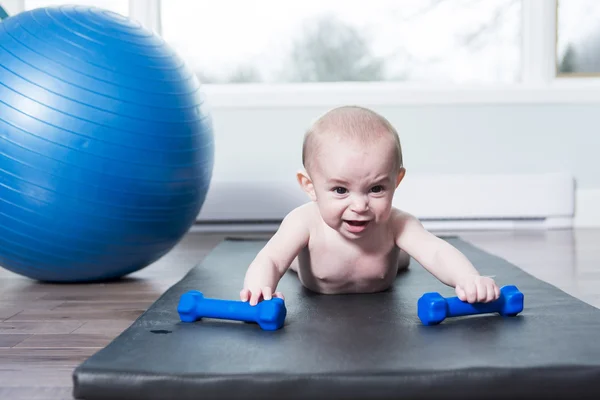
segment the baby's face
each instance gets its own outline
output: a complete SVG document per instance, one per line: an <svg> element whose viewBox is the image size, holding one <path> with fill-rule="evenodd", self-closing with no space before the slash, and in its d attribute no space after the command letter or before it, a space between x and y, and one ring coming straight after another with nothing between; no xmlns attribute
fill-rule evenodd
<svg viewBox="0 0 600 400"><path fill-rule="evenodd" d="M324 139L311 176L315 190L316 199L323 219L329 226L348 238L355 239L366 235L379 224L385 223L388 219L391 211L393 195L397 185L398 171L396 167L394 146L391 140L384 138L368 145Z"/></svg>

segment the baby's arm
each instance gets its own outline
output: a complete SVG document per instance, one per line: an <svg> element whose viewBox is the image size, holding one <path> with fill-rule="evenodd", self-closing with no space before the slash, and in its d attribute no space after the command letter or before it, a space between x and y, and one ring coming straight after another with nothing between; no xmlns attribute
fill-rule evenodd
<svg viewBox="0 0 600 400"><path fill-rule="evenodd" d="M256 305L261 299L270 300L276 288L278 283L302 248L306 246L309 238L308 219L305 207L299 207L288 214L283 220L278 230L258 254L249 266L245 276L243 287L240 296L242 301L249 301L251 305ZM283 297L280 293L276 293L276 297Z"/></svg>
<svg viewBox="0 0 600 400"><path fill-rule="evenodd" d="M396 239L396 244L409 254L427 270L444 284L455 288L456 294L461 300L471 302L488 302L499 298L499 289L495 282L490 277L482 277L465 255L446 241L439 238L426 230L418 219L407 213L399 211L394 216Z"/></svg>

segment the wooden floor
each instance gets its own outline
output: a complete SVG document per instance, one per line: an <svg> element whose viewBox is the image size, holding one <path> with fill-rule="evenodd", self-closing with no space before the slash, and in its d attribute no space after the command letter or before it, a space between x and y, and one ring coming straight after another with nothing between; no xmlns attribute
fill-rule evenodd
<svg viewBox="0 0 600 400"><path fill-rule="evenodd" d="M77 365L106 345L129 325L166 290L198 262L222 239L222 235L190 233L172 252L154 264L120 282L105 284L77 285L54 285L37 283L0 269L0 399L14 400L29 399L57 400L72 399L71 373ZM600 307L600 229L564 230L545 232L442 232L456 234L485 250L502 257L532 274L595 306Z"/></svg>

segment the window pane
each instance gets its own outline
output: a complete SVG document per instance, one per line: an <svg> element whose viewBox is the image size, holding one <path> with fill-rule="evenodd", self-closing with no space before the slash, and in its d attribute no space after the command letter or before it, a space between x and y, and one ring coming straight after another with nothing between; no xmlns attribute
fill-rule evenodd
<svg viewBox="0 0 600 400"><path fill-rule="evenodd" d="M392 81L470 83L488 83L513 82L519 79L521 42L521 0L515 0L306 0L299 1L261 0L244 1L228 0L169 0L161 2L162 35L195 69L203 82L217 83L242 82Z"/></svg>
<svg viewBox="0 0 600 400"><path fill-rule="evenodd" d="M38 8L59 5L77 5L92 6L101 8L118 13L124 16L129 16L129 1L125 0L66 0L62 1L50 0L24 0L24 8L26 11Z"/></svg>
<svg viewBox="0 0 600 400"><path fill-rule="evenodd" d="M560 74L600 74L600 24L600 2L596 0L572 0L558 2L557 17L557 68Z"/></svg>

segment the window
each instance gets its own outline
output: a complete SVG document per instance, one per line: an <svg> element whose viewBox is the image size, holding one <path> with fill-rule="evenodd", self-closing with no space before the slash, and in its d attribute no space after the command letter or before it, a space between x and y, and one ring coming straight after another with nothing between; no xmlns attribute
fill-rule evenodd
<svg viewBox="0 0 600 400"><path fill-rule="evenodd" d="M596 0L560 0L557 5L557 42L556 51L557 71L559 76L580 75L600 75L600 26L598 22L600 18L600 3Z"/></svg>
<svg viewBox="0 0 600 400"><path fill-rule="evenodd" d="M129 2L124 0L67 0L63 1L41 0L24 0L24 8L26 11L38 8L59 5L80 5L97 7L118 13L125 16L129 16Z"/></svg>
<svg viewBox="0 0 600 400"><path fill-rule="evenodd" d="M296 2L260 0L245 1L229 0L169 0L161 2L161 32L165 40L171 44L196 72L203 83L258 83L384 81L432 83L513 83L519 81L521 68L521 0L328 0L305 0Z"/></svg>

